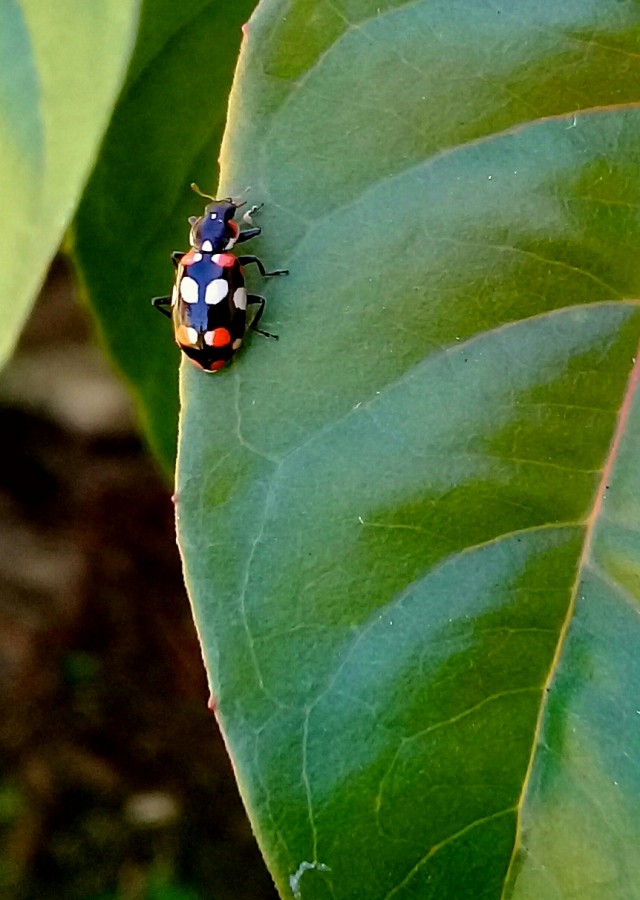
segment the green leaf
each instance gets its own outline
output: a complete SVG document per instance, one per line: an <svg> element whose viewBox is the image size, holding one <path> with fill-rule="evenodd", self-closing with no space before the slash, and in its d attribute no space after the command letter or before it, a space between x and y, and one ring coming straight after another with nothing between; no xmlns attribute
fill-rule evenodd
<svg viewBox="0 0 640 900"><path fill-rule="evenodd" d="M0 291L3 325L0 335L0 364L8 358L76 206L123 79L136 32L139 0L103 0L99 3L73 0L47 4L41 0L4 0L0 5L0 191L4 217L0 250Z"/></svg>
<svg viewBox="0 0 640 900"><path fill-rule="evenodd" d="M291 276L268 283L265 326L281 335L278 345L253 335L230 368L213 377L183 363L183 410L178 473L179 532L186 573L218 713L258 839L282 896L339 900L632 898L640 896L640 537L640 397L637 392L640 321L640 6L614 0L497 4L483 0L425 0L421 2L264 0L251 22L234 89L222 160L222 193L251 183L256 201L264 200L264 238L255 244L268 267L289 265Z"/></svg>
<svg viewBox="0 0 640 900"><path fill-rule="evenodd" d="M97 163L74 222L74 258L104 342L132 388L148 438L165 470L172 471L175 458L178 413L177 382L178 355L167 320L150 307L152 296L169 294L173 275L170 251L185 248L188 236L187 216L201 212L202 203L188 188L193 180L212 191L218 179L217 157L226 117L229 90L242 34L241 27L255 6L255 0L186 0L178 10L173 0L147 0L143 9L139 37L127 82L115 111Z"/></svg>

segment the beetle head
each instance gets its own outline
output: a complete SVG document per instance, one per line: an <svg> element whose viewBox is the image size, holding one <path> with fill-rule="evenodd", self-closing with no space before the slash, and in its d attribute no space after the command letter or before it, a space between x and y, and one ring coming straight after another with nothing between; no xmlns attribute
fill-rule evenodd
<svg viewBox="0 0 640 900"><path fill-rule="evenodd" d="M239 227L233 220L237 208L244 205L244 202L238 203L231 198L218 200L202 192L196 185L192 184L193 190L212 202L206 205L204 213L201 217L191 217L189 221L191 226L190 243L195 250L207 253L219 253L232 248L236 241L239 233Z"/></svg>

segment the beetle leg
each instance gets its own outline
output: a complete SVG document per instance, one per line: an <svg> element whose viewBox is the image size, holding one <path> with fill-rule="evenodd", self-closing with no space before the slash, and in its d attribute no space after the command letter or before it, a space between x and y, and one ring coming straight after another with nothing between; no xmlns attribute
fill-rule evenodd
<svg viewBox="0 0 640 900"><path fill-rule="evenodd" d="M285 275L289 274L289 269L281 270L276 270L272 272L267 272L264 267L263 263L255 256L238 256L238 262L242 265L256 264L262 276L265 277Z"/></svg>
<svg viewBox="0 0 640 900"><path fill-rule="evenodd" d="M171 258L174 266L177 270L180 261L185 254L186 253L179 251L174 251L171 254Z"/></svg>
<svg viewBox="0 0 640 900"><path fill-rule="evenodd" d="M252 215L260 210L264 204L259 204L251 207L243 216L243 221L247 224L254 226L254 227L239 233L236 243L242 243L251 239L259 235L262 230L259 226L255 226L252 217Z"/></svg>
<svg viewBox="0 0 640 900"><path fill-rule="evenodd" d="M252 215L260 210L265 205L262 203L258 205L253 205L243 216L243 221L247 224L254 225Z"/></svg>
<svg viewBox="0 0 640 900"><path fill-rule="evenodd" d="M256 226L247 230L240 232L236 240L236 244L242 243L253 238L258 236L262 230L260 227Z"/></svg>
<svg viewBox="0 0 640 900"><path fill-rule="evenodd" d="M151 301L153 307L163 314L170 318L172 317L171 306L172 297L154 297Z"/></svg>
<svg viewBox="0 0 640 900"><path fill-rule="evenodd" d="M249 294L247 297L247 305L258 305L259 307L258 311L252 320L249 326L250 329L265 336L278 340L278 335L267 332L258 328L257 325L261 318L265 308L266 302L265 298L261 295Z"/></svg>

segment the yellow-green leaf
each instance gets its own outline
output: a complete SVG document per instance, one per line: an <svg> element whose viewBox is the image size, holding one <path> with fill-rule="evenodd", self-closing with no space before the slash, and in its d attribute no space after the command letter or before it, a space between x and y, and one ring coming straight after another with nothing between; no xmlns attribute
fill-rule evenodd
<svg viewBox="0 0 640 900"><path fill-rule="evenodd" d="M53 4L39 0L4 0L0 5L0 197L2 201L3 229L0 244L0 302L4 324L0 333L0 362L4 362L12 350L36 294L72 216L95 156L124 76L137 29L139 0L62 0Z"/></svg>

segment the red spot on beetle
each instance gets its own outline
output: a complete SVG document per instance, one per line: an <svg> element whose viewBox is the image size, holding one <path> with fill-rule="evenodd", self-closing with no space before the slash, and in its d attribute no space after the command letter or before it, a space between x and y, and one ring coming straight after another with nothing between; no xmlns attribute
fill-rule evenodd
<svg viewBox="0 0 640 900"><path fill-rule="evenodd" d="M212 346L216 347L220 347L228 345L231 341L231 335L229 331L225 328L217 328L214 332Z"/></svg>
<svg viewBox="0 0 640 900"><path fill-rule="evenodd" d="M221 253L214 256L213 259L214 262L221 267L230 267L234 265L236 261L236 257L232 254L228 253Z"/></svg>
<svg viewBox="0 0 640 900"><path fill-rule="evenodd" d="M194 255L196 251L191 249L180 258L180 264L184 266L189 266L195 262Z"/></svg>
<svg viewBox="0 0 640 900"><path fill-rule="evenodd" d="M207 331L204 338L207 345L215 347L223 347L231 343L232 338L230 332L225 328L221 327L211 331Z"/></svg>
<svg viewBox="0 0 640 900"><path fill-rule="evenodd" d="M214 362L213 362L210 367L210 371L217 371L221 369L225 366L225 361L223 360L219 360Z"/></svg>

